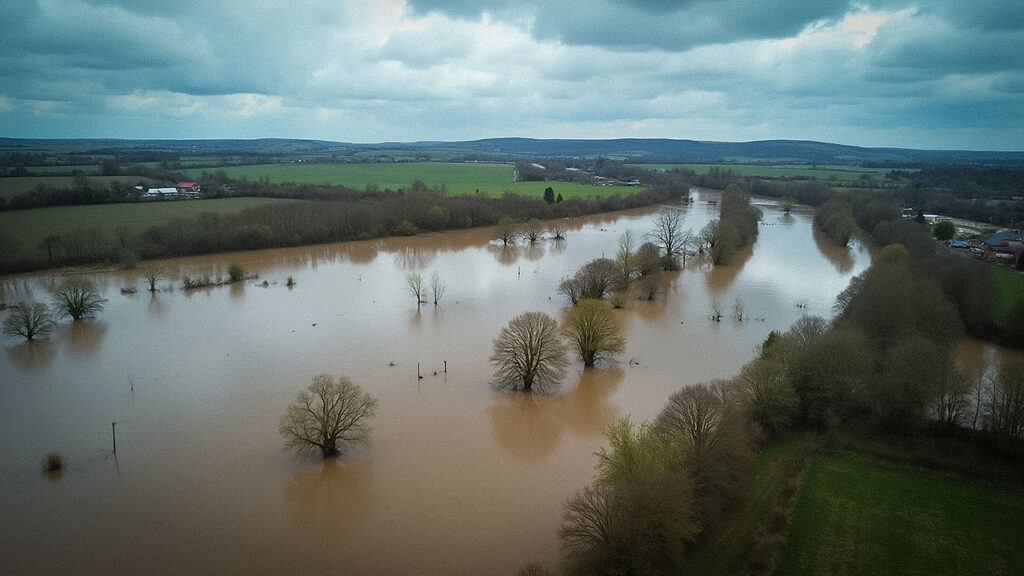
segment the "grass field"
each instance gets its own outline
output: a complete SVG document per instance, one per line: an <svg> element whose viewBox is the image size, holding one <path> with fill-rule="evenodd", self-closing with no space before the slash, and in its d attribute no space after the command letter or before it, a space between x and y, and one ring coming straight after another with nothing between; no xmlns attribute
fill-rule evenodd
<svg viewBox="0 0 1024 576"><path fill-rule="evenodd" d="M294 202L299 200L261 198L227 198L219 199L153 202L139 203L56 207L0 212L0 229L24 247L37 247L45 237L51 234L64 235L74 229L96 228L111 233L121 226L134 230L141 230L153 225L160 225L179 217L190 217L204 212L237 213L246 208L275 203Z"/></svg>
<svg viewBox="0 0 1024 576"><path fill-rule="evenodd" d="M74 188L74 176L28 176L26 177L10 177L0 178L0 196L7 198L35 189L40 184L50 187L63 188ZM130 185L134 185L141 181L149 183L148 179L138 176L87 176L88 181L97 186L107 186L112 181L119 181Z"/></svg>
<svg viewBox="0 0 1024 576"><path fill-rule="evenodd" d="M643 164L638 166L648 169L660 169L665 170L677 168L689 169L698 174L706 174L713 168L718 168L722 170L730 170L735 174L742 176L758 176L768 178L812 178L820 180L855 181L865 177L878 180L882 179L888 171L887 169L865 168L850 166L828 165L767 165L745 164L703 164L686 163L682 164Z"/></svg>
<svg viewBox="0 0 1024 576"><path fill-rule="evenodd" d="M1000 266L993 267L993 272L997 287L999 297L996 312L997 321L1000 323L1004 322L1011 309L1020 299L1024 298L1024 275L1019 272L1012 269Z"/></svg>
<svg viewBox="0 0 1024 576"><path fill-rule="evenodd" d="M499 196L507 189L524 196L542 196L545 188L550 186L565 198L580 197L584 198L607 196L615 193L630 194L639 189L630 187L603 187L561 182L513 182L514 168L513 164L479 163L407 162L403 163L355 164L267 164L218 168L234 179L246 178L253 182L264 177L273 183L299 183L344 185L359 191L373 185L381 189L407 188L418 179L430 187L443 186L448 194L459 195L481 192L490 196ZM190 170L189 177L198 178L203 170Z"/></svg>
<svg viewBox="0 0 1024 576"><path fill-rule="evenodd" d="M815 455L810 461L777 573L791 575L846 574L850 575L905 574L932 576L969 574L1024 574L1024 547L1020 546L1024 533L1024 491L1005 489L904 465L889 464L864 455L841 453Z"/></svg>

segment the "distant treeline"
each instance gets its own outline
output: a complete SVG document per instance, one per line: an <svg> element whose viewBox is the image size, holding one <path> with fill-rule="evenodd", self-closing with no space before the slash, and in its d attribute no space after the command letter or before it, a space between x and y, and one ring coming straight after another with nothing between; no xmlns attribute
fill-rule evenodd
<svg viewBox="0 0 1024 576"><path fill-rule="evenodd" d="M131 264L138 259L144 259L355 240L493 225L506 216L517 220L558 218L627 209L664 202L675 202L688 194L688 182L678 177L659 177L659 182L630 195L587 199L571 198L557 204L509 193L497 198L480 195L450 196L417 182L408 190L354 190L341 186L247 182L222 183L223 190L233 187L234 195L304 199L308 202L248 208L237 214L207 213L139 231L119 228L114 232L98 228L74 230L64 236L50 236L39 246L20 246L16 239L0 234L0 274L51 267L108 262Z"/></svg>

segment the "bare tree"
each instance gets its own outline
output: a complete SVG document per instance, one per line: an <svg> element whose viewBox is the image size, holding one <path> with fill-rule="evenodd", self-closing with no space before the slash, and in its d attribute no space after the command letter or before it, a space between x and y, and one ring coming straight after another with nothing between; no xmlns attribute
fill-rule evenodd
<svg viewBox="0 0 1024 576"><path fill-rule="evenodd" d="M559 287L559 292L566 295L574 306L579 300L587 298L602 299L620 285L619 270L615 263L606 258L598 258L585 265L571 278L564 280Z"/></svg>
<svg viewBox="0 0 1024 576"><path fill-rule="evenodd" d="M514 317L493 342L494 349L489 361L495 369L494 386L501 388L521 389L531 391L536 387L546 387L558 385L564 377L567 365L566 346L562 338L556 321L544 312L527 312Z"/></svg>
<svg viewBox="0 0 1024 576"><path fill-rule="evenodd" d="M319 451L324 458L338 455L344 446L368 442L369 429L368 421L375 413L377 401L346 377L340 377L337 381L329 374L320 374L313 377L311 385L296 396L296 401L289 406L280 423L280 432L285 438L287 447L301 453Z"/></svg>
<svg viewBox="0 0 1024 576"><path fill-rule="evenodd" d="M733 309L733 317L736 321L741 322L743 321L745 313L745 306L742 300L737 296L734 302Z"/></svg>
<svg viewBox="0 0 1024 576"><path fill-rule="evenodd" d="M584 299L568 311L562 331L568 338L587 368L594 366L596 361L607 355L622 352L625 348L625 340L621 335L621 331L613 312L602 300Z"/></svg>
<svg viewBox="0 0 1024 576"><path fill-rule="evenodd" d="M45 335L51 330L54 323L53 317L44 303L38 302L27 303L22 301L11 308L3 323L3 333L12 336L21 336L30 341L37 336Z"/></svg>
<svg viewBox="0 0 1024 576"><path fill-rule="evenodd" d="M634 255L635 244L635 240L631 230L627 230L620 236L618 249L616 257L616 261L621 277L622 284L627 287L636 269L635 254Z"/></svg>
<svg viewBox="0 0 1024 576"><path fill-rule="evenodd" d="M436 307L444 294L446 289L446 286L438 271L434 271L431 276L431 289L433 297L433 302Z"/></svg>
<svg viewBox="0 0 1024 576"><path fill-rule="evenodd" d="M99 295L95 285L92 281L82 278L71 278L63 283L56 291L54 295L54 304L56 309L61 312L61 316L69 316L76 321L93 316L102 310L103 306L107 301Z"/></svg>
<svg viewBox="0 0 1024 576"><path fill-rule="evenodd" d="M541 239L544 229L541 223L538 219L533 218L527 221L521 228L521 233L531 244L536 242Z"/></svg>
<svg viewBox="0 0 1024 576"><path fill-rule="evenodd" d="M712 314L711 318L716 322L720 322L722 315L722 306L720 298L718 296L714 296L711 304L712 310Z"/></svg>
<svg viewBox="0 0 1024 576"><path fill-rule="evenodd" d="M692 236L692 229L682 230L682 215L680 211L670 208L663 208L657 215L654 222L655 228L648 234L660 247L664 252L664 261L663 266L667 269L674 269L678 267L678 259L685 256L685 249Z"/></svg>
<svg viewBox="0 0 1024 576"><path fill-rule="evenodd" d="M417 304L424 303L424 289L422 276L418 273L409 273L406 277L407 288L412 295L416 298Z"/></svg>
<svg viewBox="0 0 1024 576"><path fill-rule="evenodd" d="M555 223L550 225L549 232L553 238L557 240L561 240L565 238L567 230L567 226L562 223Z"/></svg>
<svg viewBox="0 0 1024 576"><path fill-rule="evenodd" d="M143 276L146 280L149 286L149 292L156 292L156 283L163 278L163 270L157 267L148 267L143 270Z"/></svg>
<svg viewBox="0 0 1024 576"><path fill-rule="evenodd" d="M519 235L518 226L514 219L507 217L500 220L495 229L495 238L502 241L504 245L515 244Z"/></svg>

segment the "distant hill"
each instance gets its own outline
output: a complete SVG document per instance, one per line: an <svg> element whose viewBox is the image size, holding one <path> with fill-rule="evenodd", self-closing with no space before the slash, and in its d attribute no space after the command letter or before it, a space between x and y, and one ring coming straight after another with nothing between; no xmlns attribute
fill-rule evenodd
<svg viewBox="0 0 1024 576"><path fill-rule="evenodd" d="M892 148L868 148L810 141L774 140L747 142L720 142L670 139L607 139L601 140L563 139L498 138L454 142L354 143L294 139L152 140L90 139L28 139L0 138L0 154L43 152L88 155L112 155L144 152L195 156L234 155L293 158L369 160L378 159L406 160L410 159L441 160L607 157L634 162L711 162L847 164L851 165L970 164L1024 165L1024 152L988 151L924 150Z"/></svg>

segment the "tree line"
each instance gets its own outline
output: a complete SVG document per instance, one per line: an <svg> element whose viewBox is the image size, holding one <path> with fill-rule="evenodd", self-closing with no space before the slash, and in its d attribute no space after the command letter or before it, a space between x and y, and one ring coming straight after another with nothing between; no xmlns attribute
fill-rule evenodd
<svg viewBox="0 0 1024 576"><path fill-rule="evenodd" d="M671 179L626 196L618 195L588 199L572 198L556 203L509 193L493 198L478 194L455 196L446 195L443 190L416 183L408 190L355 190L342 186L233 182L235 195L262 196L303 199L309 202L248 208L237 214L204 213L192 218L179 218L165 224L140 230L119 227L113 230L96 228L76 229L61 235L53 235L37 246L21 245L18 240L0 233L0 274L52 267L107 262L131 263L137 260L218 252L304 245L494 225L504 218L520 221L569 217L634 208L651 204L676 202L688 192L688 184L680 179Z"/></svg>
<svg viewBox="0 0 1024 576"><path fill-rule="evenodd" d="M920 438L946 446L937 451L974 450L987 460L1004 462L1012 474L1021 475L1020 458L1024 451L1024 362L1004 362L998 371L971 377L957 371L952 359L952 347L961 327L956 307L932 278L915 274L913 260L907 248L895 242L882 250L872 267L854 280L837 299L835 321L810 316L800 319L785 333L772 332L759 348L758 356L731 379L686 386L675 392L657 417L648 423L622 418L606 430L609 447L599 452L594 481L566 503L560 534L567 574L685 574L690 553L722 527L722 519L748 488L758 451L776 440L801 431L819 433L828 443L845 433L877 435L891 439ZM753 573L771 573L770 559L784 538L769 531L754 542L746 569ZM781 521L767 520L776 531L784 529L786 512L778 511ZM960 443L966 436L974 448Z"/></svg>

